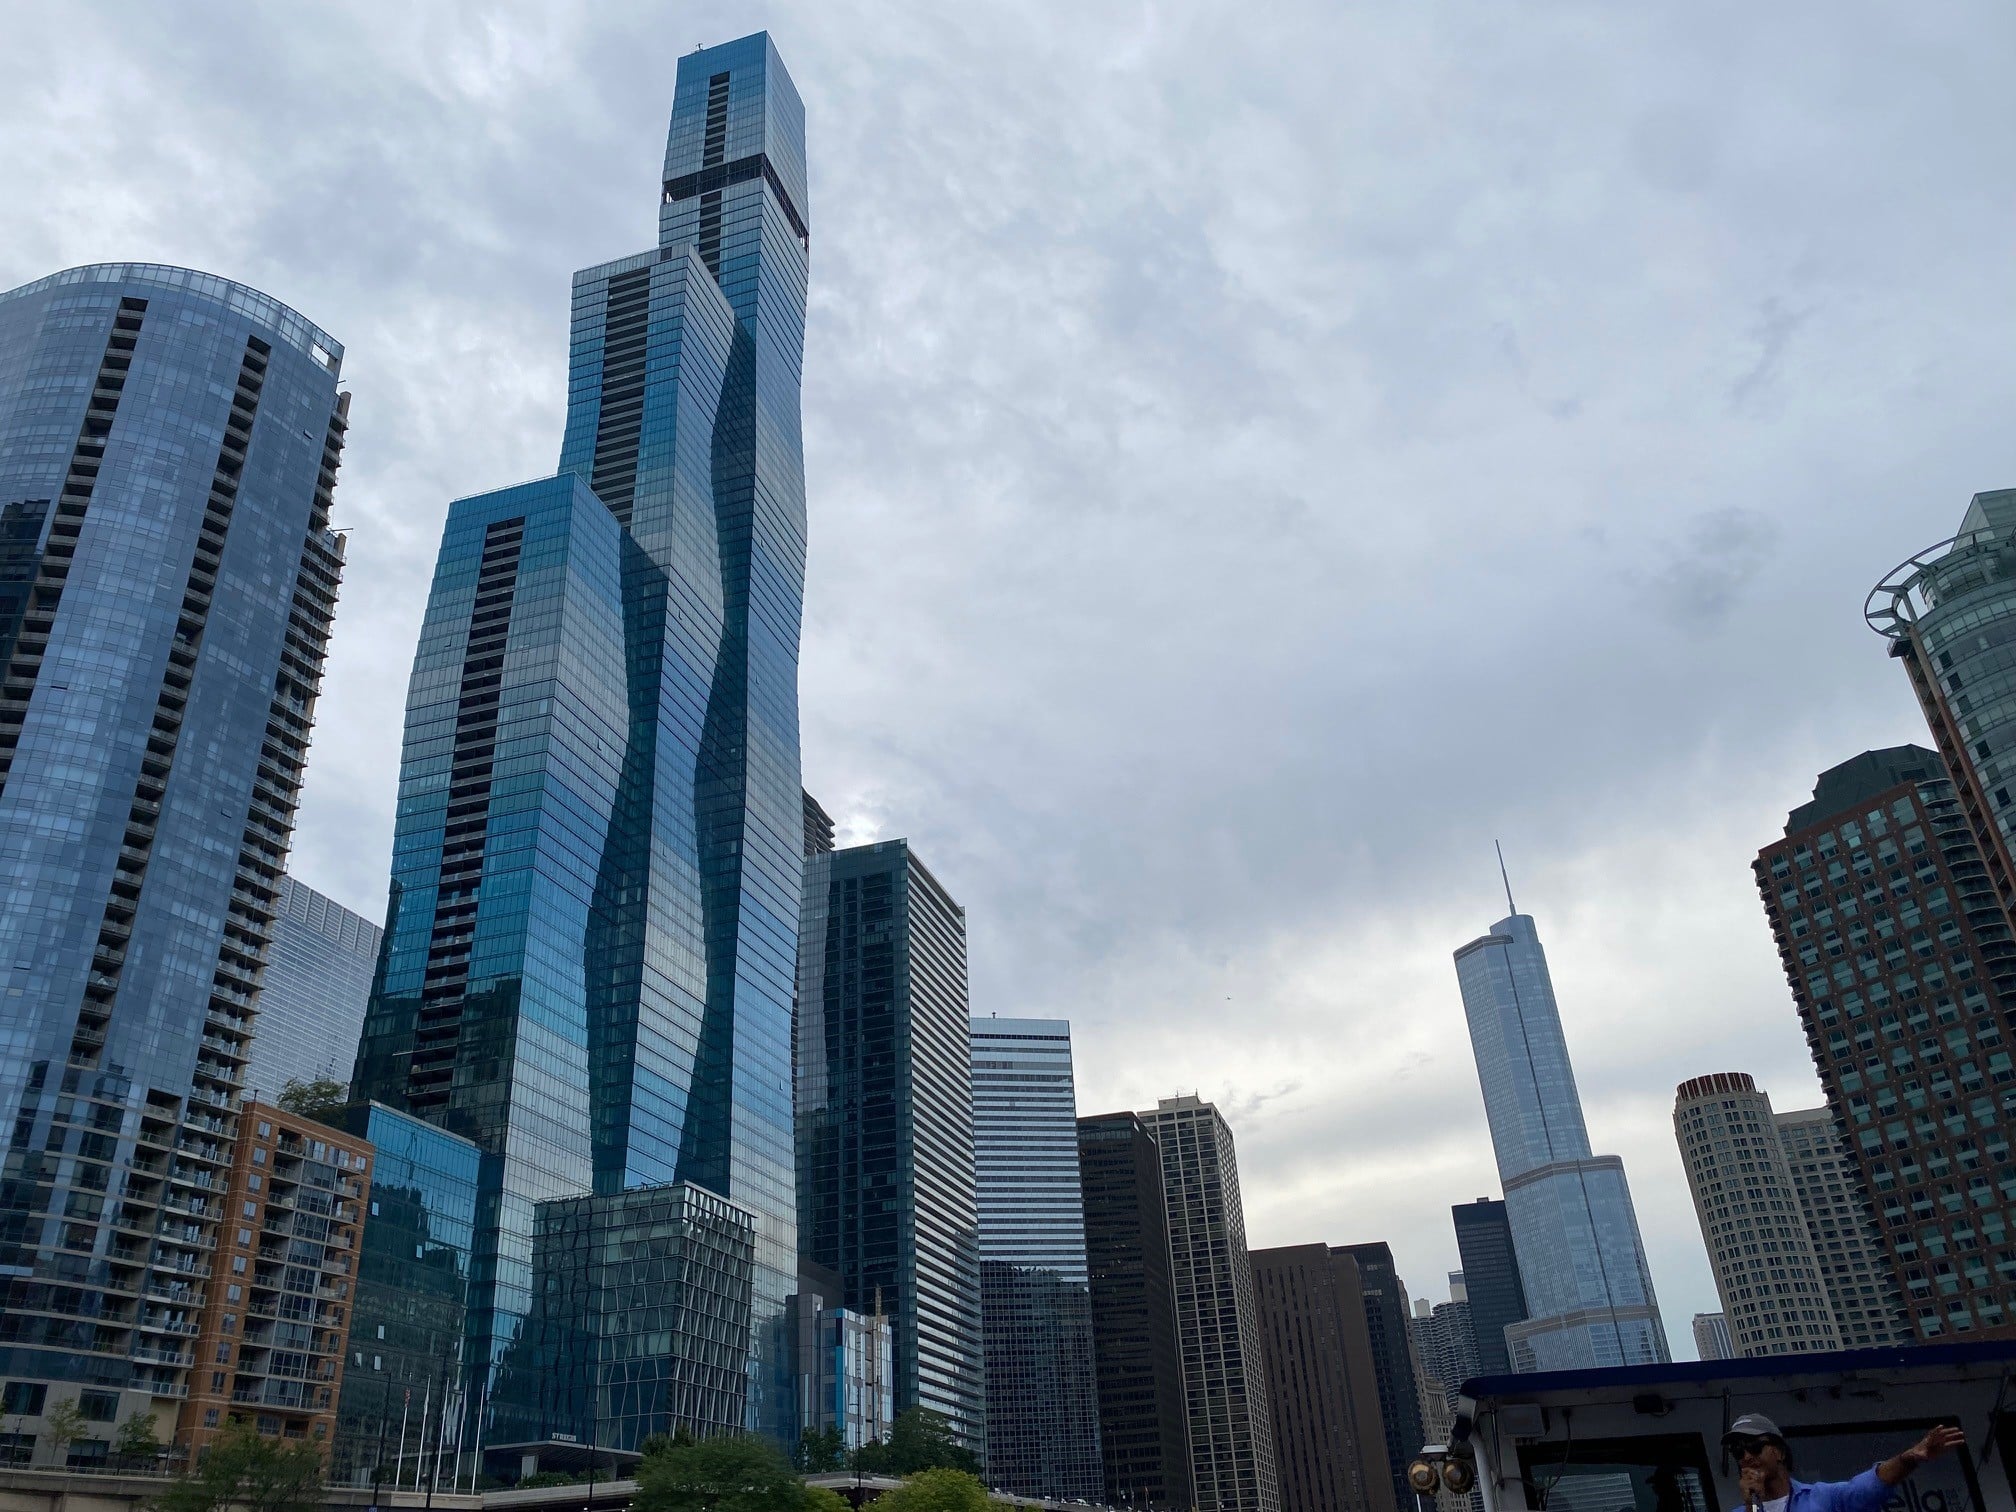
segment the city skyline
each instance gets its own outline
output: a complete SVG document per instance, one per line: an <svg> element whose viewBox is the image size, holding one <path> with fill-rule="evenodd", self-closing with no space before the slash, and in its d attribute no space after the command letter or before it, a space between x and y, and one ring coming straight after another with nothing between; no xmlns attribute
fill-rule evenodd
<svg viewBox="0 0 2016 1512"><path fill-rule="evenodd" d="M814 313L812 473L822 509L807 641L807 776L855 840L911 834L973 914L975 1009L1040 1003L1078 1025L1084 1106L1145 1106L1179 1085L1221 1102L1239 1134L1254 1244L1386 1236L1415 1285L1457 1264L1443 1206L1492 1192L1443 953L1491 901L1487 836L1504 834L1524 901L1543 916L1594 1122L1632 1170L1663 1306L1674 1319L1716 1305L1670 1143L1670 1093L1704 1034L1787 1107L1816 1100L1804 1049L1745 867L1820 770L1858 751L1925 737L1907 688L1855 615L1868 582L1949 530L1967 496L2009 482L1985 417L2007 412L2007 362L1977 344L2009 297L1981 271L2007 220L1958 192L2007 153L1996 132L1952 127L1994 45L1908 85L1883 153L1800 79L1777 107L1821 128L1745 165L1762 126L1749 111L1710 127L1674 93L1626 102L1593 88L1556 130L1529 111L1552 31L1452 35L1431 23L1326 21L1305 50L1374 76L1394 48L1476 85L1451 126L1465 154L1396 143L1349 111L1320 139L1326 170L1347 175L1335 221L1237 222L1276 197L1270 121L1331 102L1259 19L1234 35L1075 24L1061 63L983 14L965 41L930 33L929 69L899 67L914 19L844 24L809 14L767 16L833 134L814 155L822 202L857 206L821 227L833 303ZM246 96L191 106L146 54L167 37L156 18L27 18L20 39L86 114L47 152L11 123L9 180L31 208L0 285L107 256L157 257L243 279L344 334L362 415L342 515L358 527L296 857L300 878L370 918L381 905L397 724L378 685L409 659L440 509L450 496L550 468L566 272L636 246L636 173L651 171L673 56L749 29L724 10L679 17L678 33L623 38L500 11L494 43L366 8L313 39L336 84L297 32L254 24ZM1530 131L1549 185L1594 162L1594 195L1497 223L1493 255L1527 280L1565 254L1557 215L1602 216L1621 255L1582 272L1588 307L1643 340L1604 340L1541 291L1504 314L1408 276L1423 244L1455 253L1458 281L1501 290L1449 228L1512 166L1484 138ZM1318 587L1221 523L1220 492L1176 477L1273 399L1293 418L1335 408L1341 429L1264 440L1292 460L1263 490L1305 555L1335 563ZM1423 692L1507 637L1529 649L1519 753L1485 755ZM1059 330L1086 329L1099 385L1026 412L1030 363L1052 374L1057 340L989 348L1022 270L1038 269ZM1138 390L1200 435L1136 479L1066 412L1128 414L1110 395ZM1892 200L1938 197L1937 236L1898 215L1842 253L1845 179L1826 166L1843 134ZM1210 160L1233 200L1213 211L1156 177L1162 208L1127 187L1153 154L1119 120L1130 113ZM1166 583L1223 558L1234 606L1194 629L1235 656L1156 646ZM1156 370L1165 323L1264 387L1224 413ZM1285 351L1280 322L1347 285L1361 257L1389 306L1325 318L1343 369ZM1657 20L1613 18L1561 67L1634 77L1671 62ZM1709 242L1747 229L1754 251L1712 254L1692 295L1641 274L1671 215ZM1192 78L1197 116L1235 125L1214 145L1155 102L1196 51L1222 50L1266 90ZM1278 729L1262 784L1239 746L1146 721L1131 686L1229 727ZM1693 81L1745 99L1774 55L1759 17L1722 62L1687 55ZM1380 645L1391 615L1479 598L1423 632L1403 663L1329 655L1330 644ZM132 114L88 118L101 86L55 61L82 36L122 68ZM1832 40L1826 67L1858 81L1917 19L1888 18L1876 38ZM1370 564L1399 594L1330 619L1336 581ZM1656 683L1671 711L1589 708L1569 690ZM321 123L383 117L394 150L366 137L341 167ZM945 121L891 150L862 102L890 98L900 118ZM1601 635L1567 637L1515 605L1575 601ZM278 80L324 105L300 125L257 118ZM1018 604L985 587L1013 543L1065 532L1008 579ZM1056 728L1017 730L990 711L1041 687ZM1324 1055L1338 1025L1402 1027L1369 1055ZM1386 326L1444 333L1432 370L1404 361ZM1003 224L1051 203L1080 206L1029 247ZM1830 366L1896 374L1877 395L1815 382ZM1798 218L1755 208L1795 174L1815 184ZM1418 111L1427 87L1366 79L1368 101ZM1463 55L1482 40L1513 42L1487 89ZM1490 501L1491 530L1475 479L1520 473L1534 492ZM1906 276L1922 290L1878 324L1857 314ZM328 195L346 232L319 258L305 248ZM1088 633L1123 658L1094 677L1071 669ZM916 287L937 261L981 271L958 290ZM1435 435L1448 469L1370 434ZM1412 153L1418 199L1376 170L1393 152ZM180 78L202 77L213 40L182 36ZM1658 337L1679 337L1659 380L1632 376ZM1509 693L1479 688L1463 719L1505 715ZM1691 396L1673 419L1635 420L1671 388ZM567 93L592 74L608 99L578 110ZM915 315L871 342L866 310ZM1210 302L1238 303L1250 334L1229 334ZM1382 375L1374 399L1351 400L1351 372ZM1043 81L1026 106L993 73ZM1089 545L1100 592L1066 559ZM867 425L876 409L914 417L897 431ZM1176 840L1212 865L1170 865ZM1365 240L1394 227L1404 255ZM1367 1157L1331 1170L1340 1143Z"/></svg>

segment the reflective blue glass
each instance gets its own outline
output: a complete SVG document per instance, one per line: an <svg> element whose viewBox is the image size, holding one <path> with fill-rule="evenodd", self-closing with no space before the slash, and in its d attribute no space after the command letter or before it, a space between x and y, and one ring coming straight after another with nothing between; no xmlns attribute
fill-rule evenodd
<svg viewBox="0 0 2016 1512"><path fill-rule="evenodd" d="M803 828L795 682L805 549L798 386L806 275L802 107L768 37L758 35L680 59L656 248L575 276L567 422L558 477L460 501L451 509L409 697L385 964L358 1055L359 1090L468 1135L484 1149L486 1192L472 1293L470 1360L486 1372L486 1443L533 1442L566 1430L510 1362L543 1358L527 1324L545 1279L534 1242L540 1204L593 1192L621 1224L619 1194L684 1182L728 1200L753 1223L744 1423L782 1435L792 1396L785 1304L796 1285L790 1041ZM612 1363L587 1417L612 1442L677 1425L648 1420ZM622 1284L598 1282L581 1296L614 1296Z"/></svg>
<svg viewBox="0 0 2016 1512"><path fill-rule="evenodd" d="M1527 1371L1658 1362L1670 1358L1621 1160L1592 1154L1546 962L1531 917L1513 914L1454 954L1529 1317L1504 1329L1513 1369Z"/></svg>
<svg viewBox="0 0 2016 1512"><path fill-rule="evenodd" d="M190 1338L207 1295L229 1151L342 557L328 514L346 424L339 343L265 295L207 274L140 263L74 268L0 296L0 1110L9 1133L0 1193L0 1377L88 1384L121 1392L119 1416L172 1408L186 1393Z"/></svg>
<svg viewBox="0 0 2016 1512"><path fill-rule="evenodd" d="M374 975L382 933L379 926L290 877L283 877L259 1002L260 1009L245 1076L246 1087L272 1100L292 1081L310 1082L323 1079L347 1083Z"/></svg>

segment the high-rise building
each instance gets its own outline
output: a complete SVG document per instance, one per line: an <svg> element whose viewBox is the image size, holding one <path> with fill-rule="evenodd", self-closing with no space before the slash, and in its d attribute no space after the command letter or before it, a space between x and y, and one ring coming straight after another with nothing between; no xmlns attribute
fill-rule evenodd
<svg viewBox="0 0 2016 1512"><path fill-rule="evenodd" d="M358 1258L349 1353L338 1397L338 1422L328 1481L348 1487L476 1487L480 1447L464 1399L471 1373L464 1368L471 1268L476 1241L482 1152L473 1142L419 1119L377 1104L354 1104L346 1110L346 1128L367 1138L372 1149L371 1187Z"/></svg>
<svg viewBox="0 0 2016 1512"><path fill-rule="evenodd" d="M473 1139L486 1155L471 1296L471 1402L488 1402L485 1444L540 1443L573 1428L555 1421L537 1369L569 1339L598 1339L585 1418L618 1449L642 1423L709 1430L745 1425L688 1416L735 1400L731 1391L678 1396L675 1361L648 1402L619 1352L635 1316L587 1317L543 1344L532 1330L541 1204L589 1195L607 1214L565 1213L582 1233L613 1233L726 1204L749 1218L748 1316L736 1277L684 1275L690 1303L724 1310L674 1337L747 1335L746 1425L783 1435L794 1395L785 1302L797 1285L790 1036L803 829L795 671L805 543L799 393L808 246L802 105L771 41L760 34L679 58L655 248L575 275L568 412L558 476L457 501L449 511L409 695L385 960L357 1059L356 1092ZM658 1257L639 1256L638 1284L658 1284ZM622 1285L590 1288L591 1303L614 1306ZM700 1242L684 1264L736 1252Z"/></svg>
<svg viewBox="0 0 2016 1512"><path fill-rule="evenodd" d="M807 857L831 852L835 847L835 821L808 791L802 794L803 834L803 855Z"/></svg>
<svg viewBox="0 0 2016 1512"><path fill-rule="evenodd" d="M1979 874L1968 878L1968 910L1985 916L1991 896L2006 920L2016 912L2016 694L2000 679L2002 646L2016 630L2016 569L2010 550L2016 539L2016 488L1974 494L1955 537L1925 550L1894 569L1869 595L1864 612L1870 624L1890 642L1890 655L1903 663L1925 715L1946 776L1951 779L1960 826L1977 839Z"/></svg>
<svg viewBox="0 0 2016 1512"><path fill-rule="evenodd" d="M343 551L328 518L347 417L339 343L267 295L212 275L146 263L74 268L0 295L0 978L0 1111L10 1137L0 1169L0 1372L9 1399L58 1405L82 1387L119 1418L152 1417L164 1438L191 1379L190 1337L217 1281L210 1276L259 989L293 825ZM8 1413L18 1444L46 1431L39 1411Z"/></svg>
<svg viewBox="0 0 2016 1512"><path fill-rule="evenodd" d="M1396 1512L1378 1397L1378 1387L1357 1264L1348 1254L1320 1243L1253 1251L1251 1259L1283 1512Z"/></svg>
<svg viewBox="0 0 2016 1512"><path fill-rule="evenodd" d="M1159 1101L1157 1108L1141 1115L1159 1145L1171 1247L1171 1268L1184 1370L1194 1503L1199 1512L1279 1512L1280 1501L1266 1376L1232 1132L1214 1105L1188 1095Z"/></svg>
<svg viewBox="0 0 2016 1512"><path fill-rule="evenodd" d="M1691 1323L1698 1360L1713 1361L1735 1358L1735 1350L1726 1315L1720 1312L1695 1314Z"/></svg>
<svg viewBox="0 0 2016 1512"><path fill-rule="evenodd" d="M337 1418L337 1396L344 1373L360 1234L365 1223L374 1152L367 1142L260 1099L241 1103L241 1122L222 1193L226 1214L207 1301L195 1340L197 1363L175 1436L193 1460L234 1416L248 1418L260 1430L327 1450Z"/></svg>
<svg viewBox="0 0 2016 1512"><path fill-rule="evenodd" d="M1901 1298L1851 1158L1839 1138L1830 1111L1823 1107L1777 1113L1773 1121L1809 1231L1822 1282L1832 1306L1843 1349L1876 1348L1910 1343L1913 1337L1903 1317Z"/></svg>
<svg viewBox="0 0 2016 1512"><path fill-rule="evenodd" d="M1505 1329L1527 1318L1526 1300L1505 1203L1481 1197L1473 1202L1452 1207L1452 1215L1470 1313L1478 1371L1485 1375L1505 1374L1512 1370Z"/></svg>
<svg viewBox="0 0 2016 1512"><path fill-rule="evenodd" d="M943 1415L966 1447L984 1454L986 1432L964 912L903 840L895 840L807 857L799 949L798 1102L800 1237L806 1258L839 1274L843 1306L857 1313L881 1312L892 1321L895 1411L922 1406Z"/></svg>
<svg viewBox="0 0 2016 1512"><path fill-rule="evenodd" d="M1790 811L1784 837L1761 850L1753 869L1832 1118L1853 1163L1854 1200L1873 1220L1914 1338L1936 1339L2008 1329L2016 1290L2016 1178L2009 1177L2016 1091L2006 1087L2016 1024L2005 1005L2016 1001L2016 943L1997 897L1984 851L1960 799L1934 751L1906 746L1864 753L1820 775L1811 801Z"/></svg>
<svg viewBox="0 0 2016 1512"><path fill-rule="evenodd" d="M895 1416L892 1336L887 1316L879 1312L857 1312L842 1305L844 1289L836 1273L801 1257L799 1287L791 1308L799 1358L797 1424L801 1433L836 1434L843 1450L850 1451L887 1438Z"/></svg>
<svg viewBox="0 0 2016 1512"><path fill-rule="evenodd" d="M1398 1274L1389 1245L1381 1240L1339 1247L1358 1267L1393 1490L1395 1506L1405 1509L1413 1507L1413 1493L1406 1480L1406 1467L1425 1443L1417 1377L1413 1364L1409 1335L1410 1307L1406 1289Z"/></svg>
<svg viewBox="0 0 2016 1512"><path fill-rule="evenodd" d="M259 997L258 1018L244 1084L271 1101L290 1081L349 1080L383 938L380 927L289 876L283 876L269 955Z"/></svg>
<svg viewBox="0 0 2016 1512"><path fill-rule="evenodd" d="M1592 1153L1545 957L1531 918L1515 912L1455 952L1455 962L1529 1316L1505 1331L1513 1369L1520 1372L1664 1362L1669 1352L1621 1159Z"/></svg>
<svg viewBox="0 0 2016 1512"><path fill-rule="evenodd" d="M1685 1081L1678 1088L1673 1116L1676 1136L1732 1340L1739 1356L1748 1357L1837 1350L1842 1340L1769 1099L1747 1073L1717 1073Z"/></svg>
<svg viewBox="0 0 2016 1512"><path fill-rule="evenodd" d="M1431 1304L1426 1298L1414 1299L1410 1328L1415 1341L1415 1354L1428 1376L1440 1385L1446 1405L1453 1406L1464 1382L1483 1374L1477 1354L1473 1318L1464 1273L1460 1271L1448 1273L1449 1301Z"/></svg>
<svg viewBox="0 0 2016 1512"><path fill-rule="evenodd" d="M970 1019L978 1237L987 1394L987 1467L991 1484L1019 1496L1097 1502L1104 1493L1069 1023L1064 1020L989 1016Z"/></svg>
<svg viewBox="0 0 2016 1512"><path fill-rule="evenodd" d="M1099 1431L1108 1503L1163 1512L1182 1512L1191 1507L1189 1430L1182 1357L1179 1347L1160 1149L1139 1115L1123 1112L1079 1119L1078 1138L1098 1389Z"/></svg>

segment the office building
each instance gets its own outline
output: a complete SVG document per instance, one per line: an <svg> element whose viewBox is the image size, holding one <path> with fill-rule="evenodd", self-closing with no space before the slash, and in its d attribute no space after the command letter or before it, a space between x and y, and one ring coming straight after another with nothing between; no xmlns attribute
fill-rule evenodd
<svg viewBox="0 0 2016 1512"><path fill-rule="evenodd" d="M1082 1118L1077 1125L1098 1394L1099 1434L1108 1503L1165 1512L1182 1512L1191 1507L1189 1430L1182 1357L1176 1331L1175 1299L1159 1145L1141 1118L1130 1111Z"/></svg>
<svg viewBox="0 0 2016 1512"><path fill-rule="evenodd" d="M465 1339L483 1156L475 1143L413 1116L376 1104L353 1104L345 1114L346 1129L367 1139L373 1152L367 1215L361 1235L348 1355L337 1400L338 1423L327 1479L333 1487L474 1489L479 1471L479 1423L466 1409Z"/></svg>
<svg viewBox="0 0 2016 1512"><path fill-rule="evenodd" d="M1280 1498L1273 1444L1272 1419L1232 1132L1215 1107L1192 1095L1160 1100L1156 1109L1141 1115L1160 1149L1179 1340L1182 1349L1194 1503L1200 1512L1279 1512Z"/></svg>
<svg viewBox="0 0 2016 1512"><path fill-rule="evenodd" d="M636 1215L630 1192L692 1186L753 1219L749 1318L723 1324L749 1340L746 1426L783 1437L794 1395L785 1303L797 1284L790 1040L803 827L795 669L805 548L799 393L807 252L803 108L772 43L760 34L679 58L655 248L575 275L568 409L558 475L458 501L449 510L409 692L383 977L365 1021L354 1091L474 1140L485 1155L472 1284L470 1402L486 1402L485 1445L547 1442L565 1429L526 1363L547 1357L531 1336L536 1216L545 1202L589 1196L610 1210L579 1222L584 1232L625 1229ZM615 1365L598 1369L587 1414L620 1450L641 1422L710 1432L670 1395L643 1406Z"/></svg>
<svg viewBox="0 0 2016 1512"><path fill-rule="evenodd" d="M1833 1308L1843 1349L1886 1347L1912 1342L1903 1314L1900 1295L1853 1164L1836 1131L1831 1113L1823 1107L1775 1114L1776 1130L1807 1224L1821 1279Z"/></svg>
<svg viewBox="0 0 2016 1512"><path fill-rule="evenodd" d="M1734 1343L1725 1313L1695 1313L1692 1322L1692 1330L1698 1359L1704 1361L1727 1360L1735 1357Z"/></svg>
<svg viewBox="0 0 2016 1512"><path fill-rule="evenodd" d="M800 1236L805 1258L838 1274L843 1307L862 1315L882 1311L893 1329L894 1410L923 1406L945 1416L962 1445L984 1455L986 1430L964 912L905 842L899 839L807 857L799 949L798 1098Z"/></svg>
<svg viewBox="0 0 2016 1512"><path fill-rule="evenodd" d="M1741 1357L1832 1351L1843 1345L1769 1099L1747 1073L1718 1073L1682 1082L1675 1097L1674 1124L1697 1215L1734 1347Z"/></svg>
<svg viewBox="0 0 2016 1512"><path fill-rule="evenodd" d="M260 1432L327 1451L332 1437L349 1336L359 1245L370 1193L374 1149L367 1142L262 1100L241 1104L240 1124L222 1194L225 1216L206 1305L200 1316L190 1394L182 1406L174 1439L192 1464L234 1415L246 1419Z"/></svg>
<svg viewBox="0 0 2016 1512"><path fill-rule="evenodd" d="M1526 1302L1505 1203L1481 1197L1470 1203L1453 1206L1452 1214L1472 1326L1473 1344L1480 1374L1507 1374L1511 1368L1505 1329L1527 1318Z"/></svg>
<svg viewBox="0 0 2016 1512"><path fill-rule="evenodd" d="M1251 1264L1267 1383L1282 1512L1396 1512L1358 1266L1349 1255L1320 1243L1252 1251Z"/></svg>
<svg viewBox="0 0 2016 1512"><path fill-rule="evenodd" d="M289 876L283 876L268 958L258 1002L258 1018L245 1075L245 1085L271 1102L290 1082L332 1081L347 1084L352 1070L382 938L379 926Z"/></svg>
<svg viewBox="0 0 2016 1512"><path fill-rule="evenodd" d="M808 791L802 794L803 836L803 855L807 857L831 852L835 847L835 821Z"/></svg>
<svg viewBox="0 0 2016 1512"><path fill-rule="evenodd" d="M1811 801L1790 811L1783 838L1763 848L1754 864L1757 883L1831 1115L1853 1162L1854 1202L1872 1217L1911 1332L1919 1340L1998 1334L2011 1327L2010 1298L2016 1289L2016 1182L2008 1176L2016 1100L2007 1091L2013 1026L2003 1005L2016 999L2016 943L1992 884L1990 864L1956 790L1934 751L1906 745L1864 753L1820 775Z"/></svg>
<svg viewBox="0 0 2016 1512"><path fill-rule="evenodd" d="M843 1287L836 1273L801 1258L798 1293L792 1299L791 1313L798 1354L798 1398L796 1420L800 1434L836 1434L844 1451L887 1439L895 1416L893 1338L888 1317L877 1310L861 1314L842 1305Z"/></svg>
<svg viewBox="0 0 2016 1512"><path fill-rule="evenodd" d="M1413 1494L1406 1481L1405 1468L1426 1441L1420 1406L1420 1392L1410 1349L1408 1296L1387 1243L1374 1241L1340 1247L1358 1266L1385 1440L1387 1459L1393 1482L1394 1505L1404 1509L1413 1507Z"/></svg>
<svg viewBox="0 0 2016 1512"><path fill-rule="evenodd" d="M1513 1369L1520 1372L1665 1362L1669 1352L1621 1159L1592 1153L1544 953L1531 918L1516 911L1454 953L1456 967L1529 1316L1505 1330Z"/></svg>
<svg viewBox="0 0 2016 1512"><path fill-rule="evenodd" d="M1420 1370L1441 1388L1445 1405L1452 1408L1464 1382L1483 1374L1477 1354L1473 1316L1463 1271L1448 1273L1449 1300L1435 1304L1424 1298L1414 1299L1410 1329Z"/></svg>
<svg viewBox="0 0 2016 1512"><path fill-rule="evenodd" d="M144 263L73 268L0 295L0 990L0 1112L11 1135L0 1171L0 1392L57 1405L82 1388L122 1422L139 1412L165 1426L191 1386L188 1341L205 1307L258 992L293 824L343 552L328 515L346 424L339 343L265 294L208 274ZM39 1412L8 1412L18 1449L47 1430Z"/></svg>
<svg viewBox="0 0 2016 1512"><path fill-rule="evenodd" d="M1017 1495L1062 1500L1099 1501L1104 1493L1069 1023L1062 1020L989 1016L970 1019L974 1150L987 1400L987 1465L990 1484Z"/></svg>

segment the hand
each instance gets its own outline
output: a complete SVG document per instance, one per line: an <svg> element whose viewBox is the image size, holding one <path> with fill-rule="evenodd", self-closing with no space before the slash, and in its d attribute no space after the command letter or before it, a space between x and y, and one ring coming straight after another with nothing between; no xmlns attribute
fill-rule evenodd
<svg viewBox="0 0 2016 1512"><path fill-rule="evenodd" d="M1764 1498L1766 1471L1761 1467L1745 1467L1740 1472L1739 1483L1746 1505L1761 1502Z"/></svg>
<svg viewBox="0 0 2016 1512"><path fill-rule="evenodd" d="M1963 1428L1951 1425L1942 1425L1932 1429L1908 1452L1921 1463L1935 1459L1965 1444L1965 1436Z"/></svg>

